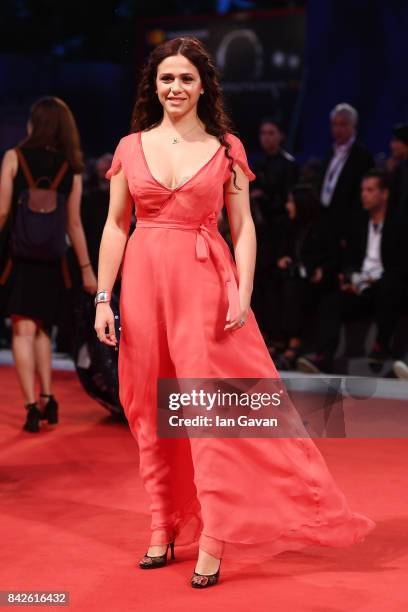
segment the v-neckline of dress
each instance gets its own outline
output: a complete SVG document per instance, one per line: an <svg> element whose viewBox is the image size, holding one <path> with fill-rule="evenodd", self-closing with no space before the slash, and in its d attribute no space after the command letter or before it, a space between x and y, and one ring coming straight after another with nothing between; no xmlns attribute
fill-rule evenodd
<svg viewBox="0 0 408 612"><path fill-rule="evenodd" d="M165 185L154 176L151 171L146 158L143 147L142 139L141 134L143 133L139 130L138 136L139 146L144 163L147 171L153 181L163 188L170 192L175 192L177 191L189 183L201 173L213 160L217 155L223 147L221 143L218 148L205 164L204 164L193 174L185 181L176 187L172 188Z"/></svg>

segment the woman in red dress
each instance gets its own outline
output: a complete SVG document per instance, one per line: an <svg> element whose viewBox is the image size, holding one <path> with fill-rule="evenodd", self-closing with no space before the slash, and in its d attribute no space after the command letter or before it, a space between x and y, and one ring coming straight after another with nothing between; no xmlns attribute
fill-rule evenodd
<svg viewBox="0 0 408 612"><path fill-rule="evenodd" d="M213 62L199 40L187 37L171 40L157 47L152 53L142 76L133 116L132 132L119 141L107 178L111 178L110 210L101 240L95 329L101 342L116 345L113 315L108 298L123 258L121 299L121 335L119 357L120 396L131 430L139 445L140 474L151 501L151 536L149 548L139 564L144 570L165 566L169 545L174 559L174 546L199 541L199 555L190 585L200 589L217 583L221 559L238 552L239 559L272 555L310 545L345 546L364 539L376 524L369 517L350 511L344 495L336 485L319 450L310 438L221 438L217 437L165 438L157 436L157 378L241 378L280 379L250 307L256 252L256 237L249 204L248 182L254 179L241 141L233 133L223 108L219 83ZM217 228L217 220L225 202L233 239L235 260ZM133 207L137 218L136 229L127 240Z"/></svg>

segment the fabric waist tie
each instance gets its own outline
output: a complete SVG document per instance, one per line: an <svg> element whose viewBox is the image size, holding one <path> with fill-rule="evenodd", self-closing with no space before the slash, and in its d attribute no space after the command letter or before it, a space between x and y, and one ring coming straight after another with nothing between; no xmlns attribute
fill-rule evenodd
<svg viewBox="0 0 408 612"><path fill-rule="evenodd" d="M168 220L150 219L142 218L137 220L136 225L136 230L139 228L163 228L192 231L196 231L196 256L198 260L203 261L208 260L210 249L213 255L214 261L219 271L225 285L231 321L239 316L240 310L240 302L238 288L235 276L233 270L227 264L224 251L217 238L218 230L216 218L217 217L210 215L205 223L201 223L200 225Z"/></svg>

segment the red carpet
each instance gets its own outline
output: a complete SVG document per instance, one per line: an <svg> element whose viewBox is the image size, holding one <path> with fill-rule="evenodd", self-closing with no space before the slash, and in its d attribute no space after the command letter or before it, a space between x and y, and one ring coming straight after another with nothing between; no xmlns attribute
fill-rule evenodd
<svg viewBox="0 0 408 612"><path fill-rule="evenodd" d="M223 566L220 584L204 591L190 589L189 580L195 564L195 547L176 549L176 561L165 568L144 572L135 566L148 544L148 501L139 481L137 446L126 425L115 423L106 411L86 396L73 373L55 372L55 393L60 402L61 419L56 427L45 425L39 434L30 434L21 430L25 415L14 370L4 366L0 370L1 398L0 451L1 515L0 590L70 591L70 609L87 612L170 611L195 612L222 611L354 612L401 612L408 609L408 497L407 486L408 444L407 440L319 440L318 445L354 510L368 514L378 525L366 541L352 547L337 549L314 547L302 552L284 552L261 566Z"/></svg>

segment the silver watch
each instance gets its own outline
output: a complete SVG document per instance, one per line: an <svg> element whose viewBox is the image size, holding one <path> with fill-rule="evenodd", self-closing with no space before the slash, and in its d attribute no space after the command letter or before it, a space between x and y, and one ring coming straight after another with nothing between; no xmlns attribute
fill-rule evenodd
<svg viewBox="0 0 408 612"><path fill-rule="evenodd" d="M106 290L103 290L96 293L95 300L94 299L95 307L98 303L105 302L110 302L110 292Z"/></svg>

